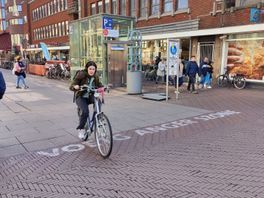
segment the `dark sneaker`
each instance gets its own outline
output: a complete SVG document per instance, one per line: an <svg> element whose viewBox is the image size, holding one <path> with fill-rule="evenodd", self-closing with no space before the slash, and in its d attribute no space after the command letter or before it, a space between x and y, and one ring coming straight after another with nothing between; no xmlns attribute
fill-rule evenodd
<svg viewBox="0 0 264 198"><path fill-rule="evenodd" d="M21 87L17 86L16 85L16 89L21 89Z"/></svg>
<svg viewBox="0 0 264 198"><path fill-rule="evenodd" d="M28 89L29 87L28 86L24 86L24 89Z"/></svg>

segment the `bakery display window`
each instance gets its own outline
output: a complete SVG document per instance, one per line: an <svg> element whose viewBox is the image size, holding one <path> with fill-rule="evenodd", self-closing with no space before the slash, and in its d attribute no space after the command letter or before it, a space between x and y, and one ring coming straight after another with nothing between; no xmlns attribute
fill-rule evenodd
<svg viewBox="0 0 264 198"><path fill-rule="evenodd" d="M264 81L264 38L243 38L245 39L240 39L236 40L228 41L227 59L227 68L230 72L231 74L235 74L239 73L245 75L247 79Z"/></svg>

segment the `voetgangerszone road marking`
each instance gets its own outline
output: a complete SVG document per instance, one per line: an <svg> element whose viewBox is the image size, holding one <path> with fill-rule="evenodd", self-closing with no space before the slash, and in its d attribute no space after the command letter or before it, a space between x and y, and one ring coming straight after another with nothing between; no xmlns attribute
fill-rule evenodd
<svg viewBox="0 0 264 198"><path fill-rule="evenodd" d="M198 123L222 118L233 115L240 114L240 112L238 112L230 110L226 110L224 111L216 112L198 116L188 119L183 119L166 123L161 124L150 127L146 127L141 129L136 129L134 132L141 136L143 136L149 134L164 132L170 129L174 129L176 128L183 127L194 124L198 124ZM38 154L50 157L54 157L59 155L64 152L75 152L83 150L86 146L92 147L90 148L96 147L96 143L92 140L87 141L81 144L72 144L64 146L61 148L54 148L49 152L45 151L41 151L37 152ZM120 134L114 134L113 139L113 140L118 141L122 141L131 139L131 136L127 135L125 135L118 133Z"/></svg>

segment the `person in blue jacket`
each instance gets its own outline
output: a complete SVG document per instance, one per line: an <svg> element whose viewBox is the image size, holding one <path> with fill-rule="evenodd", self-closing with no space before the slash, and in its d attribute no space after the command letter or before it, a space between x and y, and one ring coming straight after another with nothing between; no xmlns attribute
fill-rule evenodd
<svg viewBox="0 0 264 198"><path fill-rule="evenodd" d="M198 93L195 89L195 84L196 74L199 74L199 68L197 63L196 60L195 56L192 56L190 61L188 62L186 71L186 75L189 77L187 89L191 93L197 94Z"/></svg>
<svg viewBox="0 0 264 198"><path fill-rule="evenodd" d="M0 70L0 99L2 99L4 95L6 88L6 84L2 73Z"/></svg>

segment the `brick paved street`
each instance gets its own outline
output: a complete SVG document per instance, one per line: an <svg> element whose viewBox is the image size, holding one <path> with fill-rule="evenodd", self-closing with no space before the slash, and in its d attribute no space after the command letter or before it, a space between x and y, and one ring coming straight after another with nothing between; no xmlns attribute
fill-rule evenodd
<svg viewBox="0 0 264 198"><path fill-rule="evenodd" d="M56 149L42 150L49 154L59 152L59 155L49 156L33 152L4 158L0 158L0 197L118 197L122 198L133 197L170 197L195 198L232 197L237 198L264 197L264 116L264 93L262 89L254 89L238 90L231 88L223 89L201 90L197 96L183 91L180 95L180 100L175 100L172 92L169 103L178 107L192 107L187 111L192 111L196 109L204 109L203 113L196 114L164 121L120 132L121 137L130 137L126 140L115 141L113 152L110 159L104 160L99 156L95 148L89 147L89 143L80 151L72 152L64 147L56 147ZM66 142L65 145L74 144L80 147L80 142L76 140L70 142ZM158 102L161 110L165 102ZM138 96L128 96L137 101Z"/></svg>

